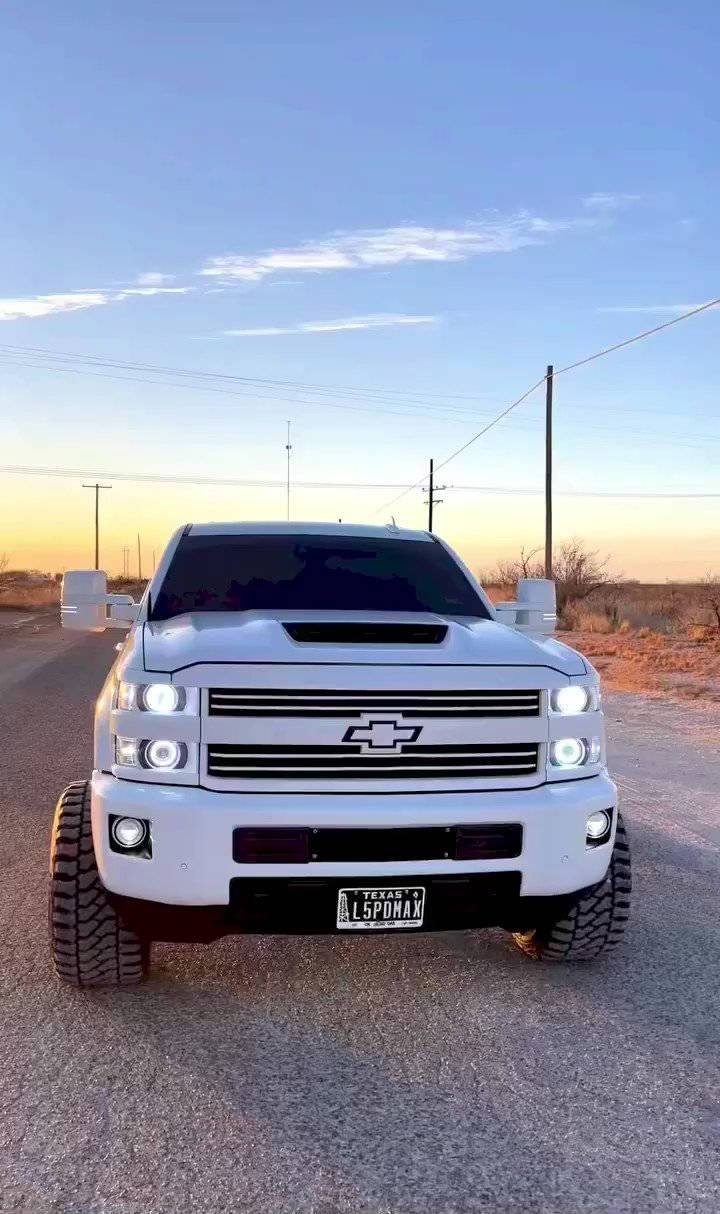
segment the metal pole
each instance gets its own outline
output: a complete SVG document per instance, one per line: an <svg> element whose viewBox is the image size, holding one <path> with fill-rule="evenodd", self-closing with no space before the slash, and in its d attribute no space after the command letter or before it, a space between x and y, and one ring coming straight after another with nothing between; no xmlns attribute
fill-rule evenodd
<svg viewBox="0 0 720 1214"><path fill-rule="evenodd" d="M548 365L546 375L546 420L545 443L545 575L546 579L552 579L553 555L552 486L553 463L552 452L552 418L553 396L553 378L554 370L553 365Z"/></svg>
<svg viewBox="0 0 720 1214"><path fill-rule="evenodd" d="M286 491L287 501L287 520L290 521L290 470L291 452L292 448L290 440L290 430L291 424L289 420L287 422L287 441L286 445L287 459L287 487Z"/></svg>
<svg viewBox="0 0 720 1214"><path fill-rule="evenodd" d="M141 548L140 533L137 533L137 541L138 563L138 580L142 581L141 554Z"/></svg>
<svg viewBox="0 0 720 1214"><path fill-rule="evenodd" d="M429 484L428 517L428 531L432 533L433 525L434 486L434 461L431 457L430 461Z"/></svg>
<svg viewBox="0 0 720 1214"><path fill-rule="evenodd" d="M83 488L95 489L95 569L99 570L99 493L101 489L109 489L113 487L109 485L102 485L97 482L93 484L83 484Z"/></svg>

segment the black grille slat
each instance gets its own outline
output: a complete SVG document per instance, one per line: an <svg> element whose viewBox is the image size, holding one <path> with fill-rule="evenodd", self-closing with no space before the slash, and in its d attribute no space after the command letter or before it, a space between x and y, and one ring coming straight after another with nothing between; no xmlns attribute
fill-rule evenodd
<svg viewBox="0 0 720 1214"><path fill-rule="evenodd" d="M395 691L325 689L309 690L226 688L212 688L209 692L209 714L217 716L355 717L370 711L385 711L400 715L431 717L515 717L538 716L540 712L540 692L536 690L453 690L449 689L417 691L403 689Z"/></svg>
<svg viewBox="0 0 720 1214"><path fill-rule="evenodd" d="M533 743L476 745L401 746L396 752L379 754L363 753L358 746L258 746L216 744L208 746L208 774L217 778L230 778L235 780L268 778L285 779L308 777L319 779L389 779L410 777L436 779L458 776L489 777L529 776L537 772L539 747Z"/></svg>

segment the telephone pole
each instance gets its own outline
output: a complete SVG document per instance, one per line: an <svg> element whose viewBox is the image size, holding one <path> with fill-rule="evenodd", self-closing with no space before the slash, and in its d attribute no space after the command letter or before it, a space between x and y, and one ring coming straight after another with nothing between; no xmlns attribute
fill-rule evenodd
<svg viewBox="0 0 720 1214"><path fill-rule="evenodd" d="M286 490L287 504L287 520L290 521L290 478L291 454L292 446L290 440L290 433L291 423L288 419L287 424L287 441L286 445L287 459L287 486Z"/></svg>
<svg viewBox="0 0 720 1214"><path fill-rule="evenodd" d="M102 485L97 482L93 484L87 484L83 483L83 488L94 489L95 493L95 569L99 570L99 491L107 489L111 489L112 485Z"/></svg>
<svg viewBox="0 0 720 1214"><path fill-rule="evenodd" d="M430 458L429 479L428 498L426 502L428 506L428 531L432 533L433 527L433 516L434 506L442 503L444 499L439 498L435 496L436 490L441 491L447 488L447 485L435 486L434 481L434 460Z"/></svg>
<svg viewBox="0 0 720 1214"><path fill-rule="evenodd" d="M552 493L553 459L552 454L552 419L553 397L553 380L554 370L553 365L548 365L546 375L546 418L545 441L545 579L552 579L553 556Z"/></svg>
<svg viewBox="0 0 720 1214"><path fill-rule="evenodd" d="M141 546L140 533L137 533L137 544L138 566L138 580L142 582L141 552Z"/></svg>

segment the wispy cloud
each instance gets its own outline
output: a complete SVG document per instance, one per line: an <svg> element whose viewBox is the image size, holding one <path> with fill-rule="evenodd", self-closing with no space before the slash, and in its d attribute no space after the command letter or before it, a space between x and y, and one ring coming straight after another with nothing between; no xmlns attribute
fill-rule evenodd
<svg viewBox="0 0 720 1214"><path fill-rule="evenodd" d="M211 258L199 272L203 276L232 281L258 282L279 272L296 272L319 273L337 270L384 267L409 262L455 262L491 253L511 252L525 246L542 243L549 235L575 228L592 226L596 221L589 217L553 220L522 211L510 217L490 216L472 221L460 227L435 227L402 225L381 229L363 229L355 232L339 231L317 241L307 241L284 249L268 250L258 254L228 254Z"/></svg>
<svg viewBox="0 0 720 1214"><path fill-rule="evenodd" d="M629 313L663 315L680 315L703 306L703 301L692 303L658 304L651 305L613 306L598 307L596 311L600 313L616 313L620 314Z"/></svg>
<svg viewBox="0 0 720 1214"><path fill-rule="evenodd" d="M53 314L76 311L105 305L122 301L133 296L153 296L159 294L184 294L192 289L187 287L139 286L116 290L100 289L38 295L25 298L0 298L0 321L41 317Z"/></svg>
<svg viewBox="0 0 720 1214"><path fill-rule="evenodd" d="M641 194L623 193L595 192L583 198L582 202L584 207L588 210L596 212L612 212L641 200Z"/></svg>
<svg viewBox="0 0 720 1214"><path fill-rule="evenodd" d="M164 286L174 281L175 275L157 272L147 272L138 275L137 280L138 285L151 287Z"/></svg>
<svg viewBox="0 0 720 1214"><path fill-rule="evenodd" d="M269 327L225 330L223 336L246 337L276 336L292 334L311 334L373 329L389 327L436 324L439 318L430 315L384 314L368 315L334 320L304 322L290 327Z"/></svg>

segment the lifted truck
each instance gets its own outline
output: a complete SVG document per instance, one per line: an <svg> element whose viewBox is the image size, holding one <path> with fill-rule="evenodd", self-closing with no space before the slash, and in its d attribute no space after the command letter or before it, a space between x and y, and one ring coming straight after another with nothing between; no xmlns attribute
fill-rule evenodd
<svg viewBox="0 0 720 1214"><path fill-rule="evenodd" d="M362 933L502 927L534 959L588 961L618 944L629 913L630 855L614 785L608 777L598 675L584 657L550 636L555 626L555 586L544 580L521 580L515 602L494 606L450 547L431 533L347 525L229 523L185 526L174 534L140 603L108 593L104 572L74 570L63 577L62 626L96 633L117 625L130 630L95 705L95 766L89 781L72 784L59 798L52 835L49 923L54 965L61 979L81 987L138 983L148 972L151 941L209 941L229 933Z"/></svg>

